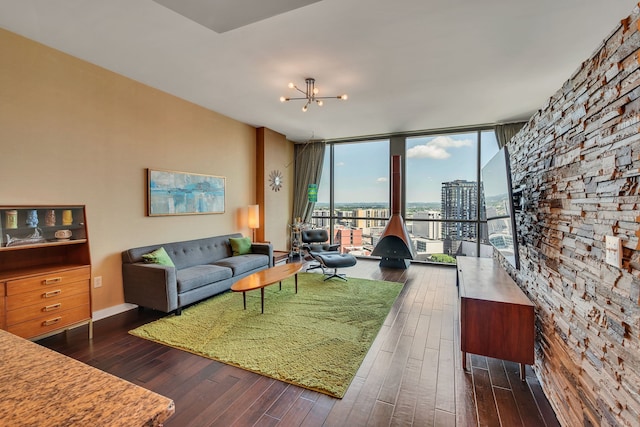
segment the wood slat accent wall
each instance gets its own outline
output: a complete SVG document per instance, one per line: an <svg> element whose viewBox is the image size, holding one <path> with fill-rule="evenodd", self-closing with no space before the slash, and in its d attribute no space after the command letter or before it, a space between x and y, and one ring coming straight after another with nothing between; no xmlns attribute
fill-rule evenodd
<svg viewBox="0 0 640 427"><path fill-rule="evenodd" d="M640 185L640 52L639 9L637 5L595 52L531 119L509 144L515 188L523 185L527 206L516 218L518 235L520 240L521 271L512 273L537 306L537 334L536 369L562 425L638 425L640 418ZM621 237L623 244L623 269L605 264L605 239L607 235Z"/></svg>

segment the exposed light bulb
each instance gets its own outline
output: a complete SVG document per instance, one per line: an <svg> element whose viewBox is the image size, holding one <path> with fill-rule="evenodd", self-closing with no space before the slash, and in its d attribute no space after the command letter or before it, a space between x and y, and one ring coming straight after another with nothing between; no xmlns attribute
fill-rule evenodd
<svg viewBox="0 0 640 427"><path fill-rule="evenodd" d="M306 101L305 105L301 108L303 112L308 111L309 105L314 101L319 107L324 105L323 99L327 99L331 98L335 99L344 100L348 99L347 94L344 94L336 96L317 96L319 93L319 89L315 87L315 79L311 78L306 78L306 91L302 90L292 82L288 83L288 88L296 90L304 95L303 97L298 96L293 98L282 96L279 98L282 103L292 100L302 100Z"/></svg>

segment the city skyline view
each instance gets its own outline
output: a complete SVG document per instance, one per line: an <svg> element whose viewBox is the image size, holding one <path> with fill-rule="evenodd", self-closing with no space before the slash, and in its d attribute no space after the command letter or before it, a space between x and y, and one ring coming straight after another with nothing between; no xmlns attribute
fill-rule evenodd
<svg viewBox="0 0 640 427"><path fill-rule="evenodd" d="M458 180L477 181L477 132L462 134L413 137L406 139L406 194L402 198L406 205L424 203L440 203L442 183ZM343 143L335 146L334 171L335 189L334 204L374 204L378 206L389 203L390 176L389 159L389 144L388 140L363 143ZM481 165L482 167L499 151L494 131L483 131L481 135ZM318 188L318 205L329 205L330 160L327 152L323 166L323 171Z"/></svg>
<svg viewBox="0 0 640 427"><path fill-rule="evenodd" d="M491 243L507 251L512 251L512 239L509 223L505 220L507 195L499 194L506 185L504 162L501 170L494 165L499 165L497 140L493 130L469 133L406 137L404 143L404 193L401 197L404 222L416 252L415 259L433 262L455 263L455 255L485 250L475 245L486 246ZM331 229L333 242L340 242L341 251L367 256L372 254L391 213L390 152L391 140L378 140L348 143L330 144L326 150L318 193L312 217L312 226ZM486 185L492 190L485 201L484 183L480 184L481 170L485 167L492 172ZM333 186L333 211L330 211L330 190ZM492 218L489 225L485 222L487 217Z"/></svg>

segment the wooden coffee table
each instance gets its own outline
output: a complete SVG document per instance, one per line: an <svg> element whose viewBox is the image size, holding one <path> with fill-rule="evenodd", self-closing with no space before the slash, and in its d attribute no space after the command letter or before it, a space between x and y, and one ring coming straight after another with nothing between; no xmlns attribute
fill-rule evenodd
<svg viewBox="0 0 640 427"><path fill-rule="evenodd" d="M301 271L303 263L288 263L257 272L239 280L231 286L231 290L235 292L243 292L243 306L246 311L246 291L261 289L261 312L264 313L264 288L272 284L279 283L281 290L281 281L295 274L295 291L297 294L298 282L297 273Z"/></svg>

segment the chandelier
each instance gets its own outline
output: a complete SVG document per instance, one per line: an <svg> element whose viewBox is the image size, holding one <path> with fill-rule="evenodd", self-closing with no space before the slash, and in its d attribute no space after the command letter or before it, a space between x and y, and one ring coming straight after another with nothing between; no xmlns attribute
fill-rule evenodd
<svg viewBox="0 0 640 427"><path fill-rule="evenodd" d="M309 105L314 102L319 106L323 106L323 99L332 99L347 100L348 96L346 94L335 96L323 96L321 97L317 96L319 91L315 86L315 78L306 78L306 90L302 90L293 83L289 83L288 86L291 89L295 89L304 95L304 97L280 97L280 101L284 102L292 100L306 100L306 102L302 109L303 113L307 111Z"/></svg>

